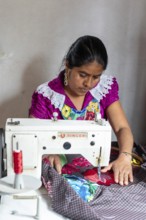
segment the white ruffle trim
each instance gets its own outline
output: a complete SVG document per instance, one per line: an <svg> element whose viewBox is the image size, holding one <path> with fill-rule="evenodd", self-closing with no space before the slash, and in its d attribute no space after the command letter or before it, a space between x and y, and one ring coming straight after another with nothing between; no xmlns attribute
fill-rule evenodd
<svg viewBox="0 0 146 220"><path fill-rule="evenodd" d="M43 84L42 84L37 88L36 92L37 92L50 100L52 105L53 105L61 111L62 108L65 100L65 96L56 92L53 90L48 86L48 82L47 82Z"/></svg>
<svg viewBox="0 0 146 220"><path fill-rule="evenodd" d="M94 97L99 103L101 99L102 101L102 98L106 96L107 93L108 95L110 88L111 90L111 84L112 86L114 77L112 76L103 75L100 77L100 81L96 87L91 90L90 91L93 97Z"/></svg>
<svg viewBox="0 0 146 220"><path fill-rule="evenodd" d="M38 87L36 91L37 92L45 97L46 97L50 100L52 105L53 105L61 111L62 108L64 104L65 99L65 95L60 94L51 89L48 85L48 82L46 82ZM111 88L111 86L113 83L113 81L114 77L105 75L102 75L100 79L100 81L96 87L91 90L90 91L90 92L95 99L96 99L99 103L101 99L106 96Z"/></svg>

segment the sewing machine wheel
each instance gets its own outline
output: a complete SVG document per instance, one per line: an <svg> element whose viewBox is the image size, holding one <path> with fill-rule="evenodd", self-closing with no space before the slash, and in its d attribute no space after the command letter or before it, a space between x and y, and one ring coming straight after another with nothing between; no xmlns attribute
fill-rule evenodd
<svg viewBox="0 0 146 220"><path fill-rule="evenodd" d="M4 129L0 128L0 177L1 179L4 175L4 162L3 158L4 152L4 146L5 146L4 142L5 144L4 139Z"/></svg>

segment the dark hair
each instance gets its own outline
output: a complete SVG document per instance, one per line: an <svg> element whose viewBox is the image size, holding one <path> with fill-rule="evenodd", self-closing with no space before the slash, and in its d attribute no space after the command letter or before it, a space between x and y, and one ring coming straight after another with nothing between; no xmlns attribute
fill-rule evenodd
<svg viewBox="0 0 146 220"><path fill-rule="evenodd" d="M106 49L103 43L99 38L92 36L87 35L79 38L72 44L67 53L65 59L67 62L68 67L71 69L74 67L79 67L86 64L96 61L98 63L102 65L104 70L106 69L108 61L108 57Z"/></svg>

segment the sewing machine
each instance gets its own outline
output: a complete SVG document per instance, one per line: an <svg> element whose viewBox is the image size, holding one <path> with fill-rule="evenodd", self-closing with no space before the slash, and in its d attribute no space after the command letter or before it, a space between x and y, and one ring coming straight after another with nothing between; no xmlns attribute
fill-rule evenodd
<svg viewBox="0 0 146 220"><path fill-rule="evenodd" d="M107 166L109 162L110 153L111 145L111 127L108 122L103 119L99 117L96 121L64 120L57 120L57 117L54 113L54 118L51 120L23 118L19 118L7 119L6 123L5 132L6 151L7 159L7 175L13 174L13 159L12 154L19 144L19 148L23 151L23 173L29 175L36 176L34 177L40 178L41 174L42 156L45 154L80 154L86 158L93 166Z"/></svg>
<svg viewBox="0 0 146 220"><path fill-rule="evenodd" d="M100 177L100 170L102 166L107 166L109 162L111 143L111 127L107 121L103 119L98 114L95 121L82 121L78 120L74 121L64 120L57 120L57 115L55 112L52 120L47 120L27 118L11 118L7 119L5 129L5 138L0 134L1 148L3 144L3 150L6 150L4 158L0 158L2 160L6 160L6 164L7 176L0 179L0 195L14 195L13 198L12 204L15 204L14 200L24 200L37 199L36 213L31 216L37 219L40 218L40 211L39 204L41 199L42 203L45 207L42 197L38 196L38 194L26 196L21 194L33 190L37 190L41 185L40 177L41 178L42 159L43 155L50 154L80 154L86 158L93 166L98 166L98 173ZM15 172L15 162L14 153L18 154L22 152L23 168L23 172L19 174ZM9 196L8 199L4 196L5 201L0 206L1 211L5 210L7 218L7 210L9 206L4 205L12 199ZM12 215L20 215L21 210L18 207L19 213L14 209L11 213L9 217L12 218ZM30 206L34 206L34 202L30 202ZM46 212L48 216L48 208ZM25 201L23 206L26 206ZM52 215L49 211L49 216ZM5 218L5 215L1 215ZM0 173L2 173L2 169Z"/></svg>

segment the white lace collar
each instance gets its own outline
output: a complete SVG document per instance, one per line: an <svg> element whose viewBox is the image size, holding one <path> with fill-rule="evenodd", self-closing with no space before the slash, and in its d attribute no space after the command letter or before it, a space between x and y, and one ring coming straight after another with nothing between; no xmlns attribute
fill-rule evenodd
<svg viewBox="0 0 146 220"><path fill-rule="evenodd" d="M52 105L53 105L61 111L62 108L64 104L65 100L65 95L61 94L57 92L56 92L48 86L48 83L50 82L46 82L38 87L36 91L37 92L50 100ZM91 94L99 103L101 99L106 96L111 88L111 86L113 83L113 78L112 76L102 75L100 79L100 81L96 87L91 90L90 91Z"/></svg>
<svg viewBox="0 0 146 220"><path fill-rule="evenodd" d="M113 78L115 77L111 76L103 75L100 77L100 81L96 87L91 90L90 91L90 92L95 99L96 99L99 103L101 99L102 101L102 98L106 96L107 93L108 95L110 88L111 90L111 86L113 83Z"/></svg>
<svg viewBox="0 0 146 220"><path fill-rule="evenodd" d="M65 95L61 94L57 92L56 92L49 87L48 84L50 82L47 82L43 84L38 87L36 91L40 94L42 94L42 95L50 100L52 105L53 105L60 110L61 110L65 101Z"/></svg>

